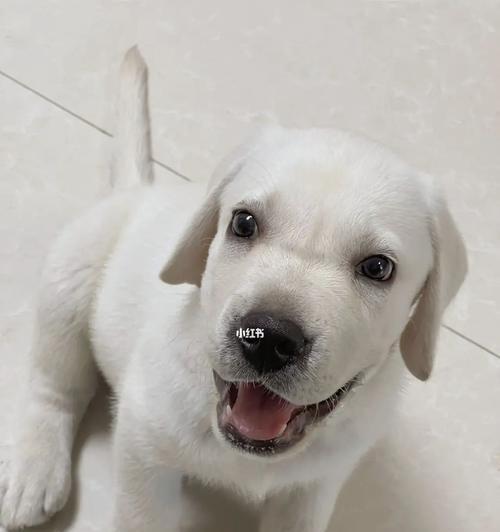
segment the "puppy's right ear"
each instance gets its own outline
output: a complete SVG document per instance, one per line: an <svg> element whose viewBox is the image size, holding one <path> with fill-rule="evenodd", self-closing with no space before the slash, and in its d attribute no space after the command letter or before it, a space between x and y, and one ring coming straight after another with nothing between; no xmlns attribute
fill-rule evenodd
<svg viewBox="0 0 500 532"><path fill-rule="evenodd" d="M229 182L233 180L243 164L240 152L236 151L219 164L210 183L210 187L207 197L195 213L191 221L181 237L170 258L160 273L160 279L167 284L179 284L186 283L200 286L206 263L210 246L217 230L220 207L220 198L223 190Z"/></svg>
<svg viewBox="0 0 500 532"><path fill-rule="evenodd" d="M170 284L178 284L187 283L200 286L204 271L210 245L216 233L219 213L219 197L225 182L221 182L218 186L211 190L201 206L197 211L186 230L185 230L172 255L160 273L160 279L164 282Z"/></svg>

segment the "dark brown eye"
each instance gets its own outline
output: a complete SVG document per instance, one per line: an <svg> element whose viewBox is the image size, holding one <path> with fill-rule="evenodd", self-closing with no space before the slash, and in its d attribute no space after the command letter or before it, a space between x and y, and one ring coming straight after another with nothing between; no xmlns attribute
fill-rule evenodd
<svg viewBox="0 0 500 532"><path fill-rule="evenodd" d="M253 236L257 231L257 224L255 219L253 215L246 211L237 211L233 216L231 224L232 231L236 236L244 238L249 238Z"/></svg>
<svg viewBox="0 0 500 532"><path fill-rule="evenodd" d="M394 264L392 260L382 255L376 255L364 259L357 267L357 272L364 276L377 281L388 281L392 276L394 269Z"/></svg>

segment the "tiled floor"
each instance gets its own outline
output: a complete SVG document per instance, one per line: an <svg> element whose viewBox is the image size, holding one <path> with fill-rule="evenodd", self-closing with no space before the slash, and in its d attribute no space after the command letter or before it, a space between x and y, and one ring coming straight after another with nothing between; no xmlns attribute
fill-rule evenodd
<svg viewBox="0 0 500 532"><path fill-rule="evenodd" d="M16 394L23 379L36 278L49 242L61 225L88 206L106 189L113 101L118 63L125 48L138 42L150 66L151 98L156 159L192 180L206 180L216 161L260 118L276 119L286 124L348 127L383 141L421 168L441 176L470 253L470 274L461 294L446 316L435 373L429 384L413 383L405 397L404 415L397 431L365 459L343 491L332 524L333 532L480 532L500 530L500 78L500 3L488 0L440 1L346 1L290 2L286 0L242 2L96 0L76 1L3 0L0 5L0 309L0 446L9 442ZM108 418L103 397L94 406L78 441L77 488L67 509L41 531L101 532L109 505L110 477ZM198 503L214 513L236 507L199 498ZM228 531L252 529L252 515L242 524L236 512ZM159 179L177 180L182 178L158 164Z"/></svg>

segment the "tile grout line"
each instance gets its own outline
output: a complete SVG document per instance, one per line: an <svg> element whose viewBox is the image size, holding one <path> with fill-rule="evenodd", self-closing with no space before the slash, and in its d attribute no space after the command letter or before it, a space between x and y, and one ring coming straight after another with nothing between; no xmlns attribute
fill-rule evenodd
<svg viewBox="0 0 500 532"><path fill-rule="evenodd" d="M475 341L463 334L449 326L445 324L442 324L442 327L446 329L452 333L468 342L496 358L500 359L500 355L479 343Z"/></svg>
<svg viewBox="0 0 500 532"><path fill-rule="evenodd" d="M0 69L0 75L42 99L62 111L66 113L103 134L111 138L114 138L111 133L67 108L59 103L33 88L29 86ZM169 171L184 180L191 182L191 179L168 165L153 158L153 162L159 166Z"/></svg>

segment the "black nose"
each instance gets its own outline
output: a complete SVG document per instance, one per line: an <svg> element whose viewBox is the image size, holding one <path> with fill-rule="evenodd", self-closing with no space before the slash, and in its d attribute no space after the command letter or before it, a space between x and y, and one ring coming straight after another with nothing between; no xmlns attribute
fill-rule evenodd
<svg viewBox="0 0 500 532"><path fill-rule="evenodd" d="M294 322L284 319L277 319L265 313L252 313L241 319L240 326L236 332L245 359L261 374L276 371L297 360L304 354L306 341L302 331Z"/></svg>

